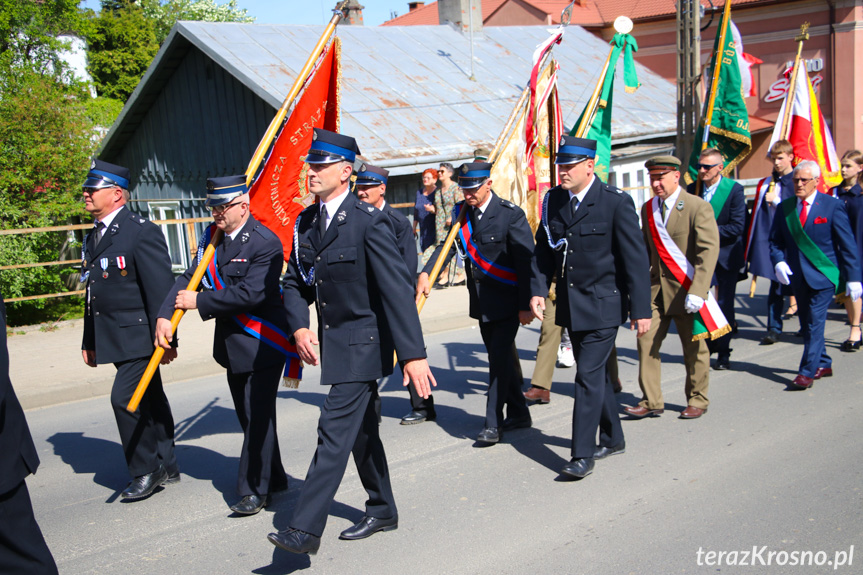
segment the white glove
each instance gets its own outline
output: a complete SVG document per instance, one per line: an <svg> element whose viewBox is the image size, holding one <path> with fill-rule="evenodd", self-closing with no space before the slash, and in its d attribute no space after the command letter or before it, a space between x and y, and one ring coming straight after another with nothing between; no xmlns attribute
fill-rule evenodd
<svg viewBox="0 0 863 575"><path fill-rule="evenodd" d="M845 294L853 300L851 301L855 301L863 295L863 284L860 282L848 282L846 286L846 290Z"/></svg>
<svg viewBox="0 0 863 575"><path fill-rule="evenodd" d="M774 266L774 270L778 280L780 284L786 285L790 285L790 277L793 273L788 265L783 261L781 261Z"/></svg>
<svg viewBox="0 0 863 575"><path fill-rule="evenodd" d="M691 294L687 294L685 301L685 309L687 313L696 313L701 309L704 304L704 299L698 296Z"/></svg>

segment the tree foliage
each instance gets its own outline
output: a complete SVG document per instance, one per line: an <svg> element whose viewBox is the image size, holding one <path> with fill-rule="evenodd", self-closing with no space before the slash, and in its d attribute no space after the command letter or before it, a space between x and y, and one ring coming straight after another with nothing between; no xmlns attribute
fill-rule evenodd
<svg viewBox="0 0 863 575"><path fill-rule="evenodd" d="M87 39L89 46L88 56L89 62L89 70L99 95L126 101L133 91L158 51L158 46L152 21L145 16L142 8L130 0L123 0L111 9L103 4L103 9L93 20Z"/></svg>
<svg viewBox="0 0 863 575"><path fill-rule="evenodd" d="M175 23L181 20L215 22L243 22L250 23L254 21L254 17L249 16L246 9L237 8L237 0L232 0L223 4L218 4L213 0L172 0L165 2L158 0L140 0L140 4L145 14L154 24L157 40L160 45L164 42Z"/></svg>
<svg viewBox="0 0 863 575"><path fill-rule="evenodd" d="M79 194L80 184L88 166L88 158L95 146L93 117L89 107L90 99L85 87L71 78L58 54L63 44L55 38L62 33L74 32L82 22L75 0L46 0L38 2L27 1L0 3L0 29L5 40L0 46L0 203L3 207L0 227L8 229L63 225L75 216L84 214ZM0 236L0 260L5 265L55 261L68 238L66 234L45 234ZM25 269L0 271L0 286L6 298L64 291L63 272L55 267L34 267ZM52 302L38 301L9 305L9 323L14 325Z"/></svg>

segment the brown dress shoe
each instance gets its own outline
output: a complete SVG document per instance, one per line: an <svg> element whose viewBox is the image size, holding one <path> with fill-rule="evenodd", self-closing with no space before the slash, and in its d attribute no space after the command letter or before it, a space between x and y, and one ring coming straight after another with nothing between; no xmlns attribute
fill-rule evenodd
<svg viewBox="0 0 863 575"><path fill-rule="evenodd" d="M649 409L644 407L640 406L626 407L624 409L625 412L630 415L637 418L643 418L649 416L657 416L664 413L664 409Z"/></svg>
<svg viewBox="0 0 863 575"><path fill-rule="evenodd" d="M800 389L808 389L812 387L814 379L803 375L799 373L790 385L795 388Z"/></svg>
<svg viewBox="0 0 863 575"><path fill-rule="evenodd" d="M688 406L685 410L680 413L680 418L687 419L693 419L701 417L707 410L699 408L692 406Z"/></svg>
<svg viewBox="0 0 863 575"><path fill-rule="evenodd" d="M831 367L825 367L827 368L818 367L812 379L816 380L820 379L824 377L833 377L833 372Z"/></svg>
<svg viewBox="0 0 863 575"><path fill-rule="evenodd" d="M537 386L531 386L524 394L525 399L528 401L534 402L538 404L548 404L550 401L550 391Z"/></svg>

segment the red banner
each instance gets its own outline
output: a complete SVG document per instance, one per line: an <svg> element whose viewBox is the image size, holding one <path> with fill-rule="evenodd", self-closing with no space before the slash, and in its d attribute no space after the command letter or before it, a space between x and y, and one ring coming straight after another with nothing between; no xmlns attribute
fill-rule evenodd
<svg viewBox="0 0 863 575"><path fill-rule="evenodd" d="M336 37L325 51L306 83L303 91L276 140L262 170L250 189L250 205L253 216L280 237L284 250L284 258L289 260L293 240L294 224L299 213L314 202L314 196L308 191L307 180L308 165L302 162L312 142L313 128L317 127L337 132L339 128L340 42Z"/></svg>

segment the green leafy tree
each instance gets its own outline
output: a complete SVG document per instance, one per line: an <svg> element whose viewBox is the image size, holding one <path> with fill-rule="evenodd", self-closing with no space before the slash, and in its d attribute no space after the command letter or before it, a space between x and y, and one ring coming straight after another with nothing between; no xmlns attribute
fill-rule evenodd
<svg viewBox="0 0 863 575"><path fill-rule="evenodd" d="M88 157L94 149L94 116L86 86L72 79L58 53L65 44L56 38L62 33L76 33L84 23L75 0L21 0L0 2L0 36L5 39L0 44L0 206L0 229L11 229L62 225L85 213L80 202L80 183L88 165ZM40 233L36 234L0 236L0 261L4 266L57 260L62 247L68 243L68 234ZM69 270L51 266L0 271L0 289L7 298L65 291L64 277ZM48 308L69 307L69 300L62 298L53 300L38 300L8 305L10 326L51 317Z"/></svg>
<svg viewBox="0 0 863 575"><path fill-rule="evenodd" d="M154 24L157 40L160 45L164 42L175 23L180 20L215 22L242 22L249 23L254 22L254 17L249 16L246 9L237 8L237 0L232 0L223 4L218 4L213 0L140 0L139 2L145 14Z"/></svg>
<svg viewBox="0 0 863 575"><path fill-rule="evenodd" d="M126 101L133 91L158 51L158 47L152 22L144 14L142 8L130 0L124 0L109 3L103 2L103 10L94 17L87 38L89 46L88 56L89 62L88 68L99 95Z"/></svg>

